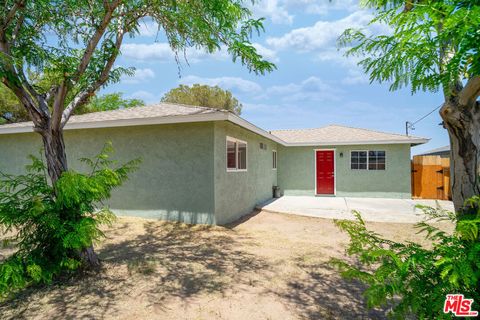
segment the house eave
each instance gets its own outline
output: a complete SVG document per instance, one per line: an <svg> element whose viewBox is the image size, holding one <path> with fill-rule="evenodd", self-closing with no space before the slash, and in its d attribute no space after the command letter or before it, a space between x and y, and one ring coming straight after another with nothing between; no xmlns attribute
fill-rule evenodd
<svg viewBox="0 0 480 320"><path fill-rule="evenodd" d="M65 126L64 130L73 130L81 129L102 128L123 127L134 126L151 125L162 124L186 123L195 122L203 122L227 120L228 116L227 113L220 113L208 114L186 115L168 116L144 118L124 119L118 119L112 120L69 123ZM33 126L28 126L4 128L0 127L0 134L5 134L26 133L33 132Z"/></svg>
<svg viewBox="0 0 480 320"><path fill-rule="evenodd" d="M400 139L396 140L379 140L371 141L373 140L357 141L348 141L326 142L284 142L285 146L297 147L314 146L335 146L340 145L338 146L351 145L372 145L395 144L407 144L413 146L422 144L426 143L431 139L417 138L419 139L405 140Z"/></svg>
<svg viewBox="0 0 480 320"><path fill-rule="evenodd" d="M353 142L349 141L327 142L287 142L276 136L262 129L242 118L232 113L220 111L218 112L205 114L183 115L167 116L143 118L123 119L107 120L103 121L73 122L68 123L63 130L69 130L122 127L150 125L199 122L220 121L229 121L275 142L283 146L290 147L313 146L359 145L399 144L408 144L412 146L426 143L430 139L416 138L408 140L402 139L395 140L357 141ZM32 126L11 127L3 128L0 125L0 135L6 134L29 133L34 131Z"/></svg>

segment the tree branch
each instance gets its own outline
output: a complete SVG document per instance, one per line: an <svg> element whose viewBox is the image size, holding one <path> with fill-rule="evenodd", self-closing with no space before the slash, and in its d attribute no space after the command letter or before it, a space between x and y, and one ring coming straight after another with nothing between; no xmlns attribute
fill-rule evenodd
<svg viewBox="0 0 480 320"><path fill-rule="evenodd" d="M23 0L21 1L15 2L15 3L11 9L10 9L5 18L6 19L2 19L2 23L1 27L2 31L0 32L5 32L5 31L13 20L19 8L23 7L25 3Z"/></svg>
<svg viewBox="0 0 480 320"><path fill-rule="evenodd" d="M110 4L104 0L104 7L106 10L105 15L102 20L99 26L96 30L91 39L89 40L81 60L79 64L76 72L72 79L75 83L83 75L87 68L95 50L98 44L105 32L113 16L113 13L120 3L120 0L115 0Z"/></svg>
<svg viewBox="0 0 480 320"><path fill-rule="evenodd" d="M120 51L121 43L122 45L124 34L128 31L124 28L120 28L116 36L116 39L114 49L103 68L103 69L98 79L89 88L77 95L64 111L62 116L61 127L62 128L64 127L75 110L75 109L84 104L88 102L89 98L108 80L110 72Z"/></svg>
<svg viewBox="0 0 480 320"><path fill-rule="evenodd" d="M460 92L458 98L460 104L462 105L469 106L475 103L477 99L480 95L480 76L475 76L471 78L470 78L465 86Z"/></svg>
<svg viewBox="0 0 480 320"><path fill-rule="evenodd" d="M63 107L67 93L68 89L65 80L58 88L56 91L55 97L53 102L52 119L52 130L58 131L60 129L63 110Z"/></svg>

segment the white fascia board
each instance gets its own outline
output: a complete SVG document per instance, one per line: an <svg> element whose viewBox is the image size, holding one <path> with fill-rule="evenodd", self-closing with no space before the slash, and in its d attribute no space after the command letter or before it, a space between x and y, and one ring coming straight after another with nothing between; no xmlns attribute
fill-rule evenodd
<svg viewBox="0 0 480 320"><path fill-rule="evenodd" d="M268 132L258 127L238 116L231 113L228 114L228 118L227 120L240 126L251 131L267 138L282 145L287 145L284 141Z"/></svg>
<svg viewBox="0 0 480 320"><path fill-rule="evenodd" d="M212 121L227 120L227 113L213 113L211 114L203 114L179 116L170 116L129 119L122 119L99 121L66 123L64 130L86 129L93 128L108 128L115 127L138 126L146 125L167 124L197 122L205 122ZM0 127L0 134L9 134L33 132L33 124L32 126L28 126L4 128Z"/></svg>
<svg viewBox="0 0 480 320"><path fill-rule="evenodd" d="M404 144L417 145L426 143L431 139L417 138L413 138L410 140L394 140L343 142L309 142L289 143L284 141L278 137L258 127L238 116L229 112L216 112L209 114L181 115L143 118L129 119L121 119L100 121L80 122L75 122L67 123L64 129L69 130L96 128L104 128L119 127L164 124L185 123L194 122L223 121L229 121L238 125L248 130L287 147L304 146L324 146L347 145L368 145L391 144ZM0 134L9 134L33 132L33 126L27 126L3 128L0 125Z"/></svg>
<svg viewBox="0 0 480 320"><path fill-rule="evenodd" d="M431 139L417 138L418 139L404 140L382 140L372 141L372 140L349 142L350 141L326 142L311 142L303 143L305 142L292 143L284 142L284 146L326 146L349 145L371 145L394 144L404 144L417 145L426 143Z"/></svg>

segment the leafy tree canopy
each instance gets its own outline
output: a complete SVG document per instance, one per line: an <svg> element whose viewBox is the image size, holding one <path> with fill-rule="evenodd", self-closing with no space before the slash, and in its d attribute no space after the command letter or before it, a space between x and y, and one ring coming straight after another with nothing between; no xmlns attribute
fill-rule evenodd
<svg viewBox="0 0 480 320"><path fill-rule="evenodd" d="M161 100L162 102L177 103L189 105L193 105L213 108L231 111L236 114L241 114L242 104L234 97L230 91L224 90L218 86L213 86L194 84L192 86L182 85L176 88L172 89L163 96Z"/></svg>
<svg viewBox="0 0 480 320"><path fill-rule="evenodd" d="M140 99L124 99L121 92L114 92L116 93L105 94L100 96L96 96L91 99L88 104L80 107L75 111L75 114L81 114L94 112L105 111L127 108L143 106L146 105L144 101Z"/></svg>
<svg viewBox="0 0 480 320"><path fill-rule="evenodd" d="M480 74L480 34L478 30L480 23L480 1L450 0L418 0L414 1L396 0L364 0L362 5L376 10L376 15L371 24L380 23L388 26L389 31L382 34L368 34L365 30L347 29L339 39L339 45L344 46L351 46L348 51L348 55L357 55L362 57L360 64L369 75L371 81L387 82L391 83L391 89L395 90L405 86L411 86L412 92L422 91L437 91L441 88L445 89L445 94L450 95L457 86Z"/></svg>
<svg viewBox="0 0 480 320"><path fill-rule="evenodd" d="M75 110L75 114L82 114L101 111L105 111L133 107L141 106L145 105L144 101L139 99L124 99L121 92L116 92L91 98L88 104L80 106L79 108ZM28 121L30 120L28 113L16 96L6 87L0 83L0 124Z"/></svg>

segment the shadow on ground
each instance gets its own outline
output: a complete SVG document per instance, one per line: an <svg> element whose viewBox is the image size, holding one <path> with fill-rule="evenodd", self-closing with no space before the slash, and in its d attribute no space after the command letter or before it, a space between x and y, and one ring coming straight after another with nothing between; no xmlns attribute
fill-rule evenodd
<svg viewBox="0 0 480 320"><path fill-rule="evenodd" d="M97 319L105 316L114 317L116 313L123 314L122 309L129 306L120 306L119 301L138 300L140 294L145 307L161 311L166 300L178 298L184 302L203 294L222 294L233 286L246 281L245 274L257 272L268 268L268 264L259 257L241 250L237 244L243 237L225 228L205 226L194 226L177 223L165 223L152 221L143 223L144 232L120 242L112 243L107 242L98 252L103 262L102 270L97 274L90 274L85 277L70 280L47 287L30 288L21 293L14 299L0 305L0 313L12 319L26 319L39 314L45 318L72 318ZM129 232L130 225L126 223L107 232L119 235Z"/></svg>
<svg viewBox="0 0 480 320"><path fill-rule="evenodd" d="M304 271L303 276L291 279L287 281L285 290L273 292L297 310L297 314L304 319L385 319L387 310L373 309L368 309L363 294L366 286L358 281L343 279L336 270L328 263L324 262L316 264L305 263L301 260L297 260L297 266Z"/></svg>
<svg viewBox="0 0 480 320"><path fill-rule="evenodd" d="M232 319L230 312L235 312L238 319L335 319L385 318L385 311L379 310L368 311L362 296L365 287L359 283L344 280L325 262L331 255L341 254L342 246L337 240L330 243L325 239L337 239L334 235L335 230L324 220L293 219L279 215L259 215L255 213L227 227L217 227L143 220L121 220L106 232L107 238L97 251L103 262L102 271L81 277L62 281L47 287L30 288L0 306L0 319L81 319L182 318L209 318Z"/></svg>

